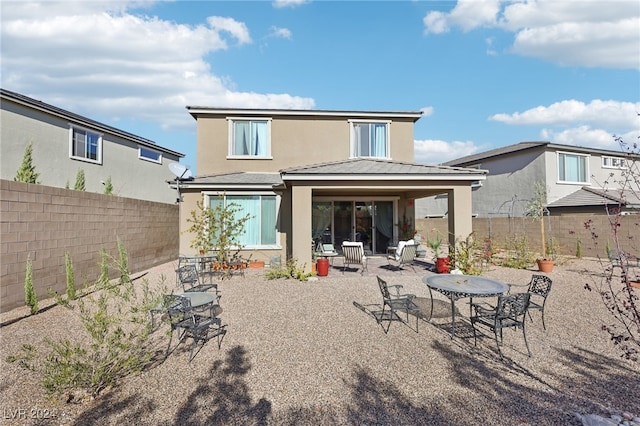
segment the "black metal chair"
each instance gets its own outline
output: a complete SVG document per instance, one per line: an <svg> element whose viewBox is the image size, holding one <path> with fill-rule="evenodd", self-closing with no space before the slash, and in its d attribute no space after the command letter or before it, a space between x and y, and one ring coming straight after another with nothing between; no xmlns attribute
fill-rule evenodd
<svg viewBox="0 0 640 426"><path fill-rule="evenodd" d="M420 309L413 301L416 295L410 294L400 294L400 290L404 287L401 285L393 285L389 286L385 280L377 276L378 283L383 299L383 310L379 317L376 317L378 322L387 334L390 327L391 321L397 320L409 325L409 314L412 313L416 318L416 326L415 331L418 332L418 324ZM401 318L397 313L403 310L406 314L406 321ZM381 323L383 320L388 322L386 330ZM389 291L389 287L395 288L395 294L393 294ZM389 314L385 315L387 306L389 309Z"/></svg>
<svg viewBox="0 0 640 426"><path fill-rule="evenodd" d="M417 255L418 244L407 244L402 247L399 253L395 253L387 255L387 260L390 266L392 266L398 270L402 270L404 265L408 265L415 273L414 262Z"/></svg>
<svg viewBox="0 0 640 426"><path fill-rule="evenodd" d="M547 298L551 290L552 284L552 280L547 276L534 274L532 277L528 287L528 292L531 296L528 309L535 309L541 311L543 328L546 330L545 319L545 307ZM532 320L530 312L528 312L529 318Z"/></svg>
<svg viewBox="0 0 640 426"><path fill-rule="evenodd" d="M501 344L503 343L503 329L508 328L521 328L529 357L531 354L527 340L525 327L527 310L528 309L531 295L527 292L499 296L497 304L494 308L484 303L472 303L472 308L471 323L473 327L474 339L474 346L477 342L477 335L476 326L482 326L493 331L500 356L502 358Z"/></svg>
<svg viewBox="0 0 640 426"><path fill-rule="evenodd" d="M194 350L199 342L205 343L213 337L217 337L218 341L218 348L221 348L222 339L226 333L226 325L223 325L221 319L217 317L221 311L218 305L210 305L208 311L196 311L191 305L190 298L178 295L165 295L165 305L167 308L168 319L171 327L171 336L169 344L170 346L174 330L179 330L179 339L178 344L183 340L190 337L192 341L189 359L189 363L195 357Z"/></svg>
<svg viewBox="0 0 640 426"><path fill-rule="evenodd" d="M215 289L217 295L218 291L218 285L211 282L207 283L203 283L203 278L198 271L196 264L189 263L178 267L176 271L177 279L177 285L182 287L184 292L207 291L211 289Z"/></svg>

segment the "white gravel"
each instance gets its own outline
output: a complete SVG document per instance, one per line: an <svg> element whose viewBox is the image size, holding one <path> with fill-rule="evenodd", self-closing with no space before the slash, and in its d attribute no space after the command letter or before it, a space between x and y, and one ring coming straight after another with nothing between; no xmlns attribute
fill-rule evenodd
<svg viewBox="0 0 640 426"><path fill-rule="evenodd" d="M526 330L533 356L528 358L520 332L505 331L504 360L500 359L492 335L480 339L475 347L465 299L458 301L460 326L453 340L443 327L449 323L449 304L438 294L433 322L420 321L418 333L402 323L392 323L388 335L368 312L381 309L376 273L423 299L430 295L421 278L432 273L424 267L397 273L384 268L385 260L375 258L364 275L354 271L340 272L341 260L337 258L329 275L314 282L263 279L264 270L248 270L245 278L237 276L221 282L223 318L229 329L219 351L215 341L208 342L190 364L184 343L160 364L83 404L67 404L47 399L36 374L6 361L8 355L17 354L23 343L41 345L44 338L73 337L81 325L65 308L55 307L30 317L24 307L1 315L1 403L3 424L150 425L199 424L312 424L467 425L471 424L540 425L562 425L581 424L575 414L640 414L640 362L625 361L600 327L612 320L596 293L584 290L585 270L597 275L600 267L594 259L571 260L556 266L546 314L547 331L543 330L538 311ZM511 283L527 284L534 271L492 267L482 275ZM173 278L174 262L148 270L146 277L153 284L162 273ZM165 327L156 332L159 351L166 347Z"/></svg>

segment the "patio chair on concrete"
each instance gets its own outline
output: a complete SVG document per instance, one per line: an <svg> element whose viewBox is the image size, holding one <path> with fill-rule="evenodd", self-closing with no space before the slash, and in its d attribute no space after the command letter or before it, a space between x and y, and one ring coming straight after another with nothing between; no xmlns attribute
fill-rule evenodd
<svg viewBox="0 0 640 426"><path fill-rule="evenodd" d="M361 265L362 269L361 273L362 275L366 269L367 271L367 258L364 253L363 242L352 242L344 241L342 244L342 250L344 258L344 264L342 270L344 274L345 269L352 265Z"/></svg>
<svg viewBox="0 0 640 426"><path fill-rule="evenodd" d="M508 328L521 328L529 357L531 354L526 337L526 331L525 327L527 310L529 306L530 297L530 293L526 292L499 296L497 304L494 308L484 303L472 303L472 308L471 323L473 327L474 339L474 346L477 342L477 337L476 326L482 326L493 331L498 350L501 358L503 357L501 347L503 340L503 329Z"/></svg>
<svg viewBox="0 0 640 426"><path fill-rule="evenodd" d="M413 301L416 295L410 294L400 294L400 290L404 287L401 285L393 285L389 286L385 280L377 276L378 283L383 299L383 310L377 320L380 325L383 320L388 322L386 329L382 326L386 335L390 327L391 321L400 321L409 326L409 313L413 314L416 318L416 326L415 331L418 332L418 324L420 309ZM406 314L406 321L399 316L397 312L402 312ZM395 288L395 295L389 291L389 287ZM386 314L387 306L390 313Z"/></svg>
<svg viewBox="0 0 640 426"><path fill-rule="evenodd" d="M192 343L190 351L189 363L198 352L193 353L199 342L205 343L213 337L217 337L218 341L218 347L220 350L222 339L226 333L226 325L222 324L221 319L216 316L220 311L217 305L211 305L207 311L196 311L191 305L190 298L178 295L165 295L165 304L171 328L172 336L174 330L179 330L179 340L178 344L187 338L192 338Z"/></svg>
<svg viewBox="0 0 640 426"><path fill-rule="evenodd" d="M401 241L398 246L398 248L395 253L389 254L387 258L389 265L393 267L398 270L402 270L404 265L408 265L415 272L414 266L414 262L417 256L417 250L419 245L415 243L409 244L405 244Z"/></svg>

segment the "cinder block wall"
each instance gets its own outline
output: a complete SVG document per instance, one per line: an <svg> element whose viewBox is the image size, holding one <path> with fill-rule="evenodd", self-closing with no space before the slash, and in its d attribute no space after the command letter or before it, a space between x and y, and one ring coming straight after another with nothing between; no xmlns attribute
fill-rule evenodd
<svg viewBox="0 0 640 426"><path fill-rule="evenodd" d="M613 247L613 238L612 227L606 215L580 214L567 214L567 215L544 217L546 239L553 237L559 245L559 254L575 256L577 251L578 240L580 240L582 257L606 257L606 248L608 240ZM526 235L528 245L531 251L541 252L541 236L540 223L528 217L510 218L474 218L472 222L476 240L482 242L485 238L490 237L495 248L503 248L506 240L515 235ZM620 222L618 237L622 249L629 252L640 256L640 215L619 216ZM448 225L446 218L435 218L431 219L416 219L416 230L426 238L435 238L434 229L438 229L442 238L446 240ZM590 230L584 226L589 221ZM598 237L592 239L592 231Z"/></svg>
<svg viewBox="0 0 640 426"><path fill-rule="evenodd" d="M176 259L179 251L179 208L174 205L31 184L0 180L0 313L24 305L24 283L27 257L32 260L34 286L39 299L47 298L49 287L60 293L65 293L66 285L65 252L69 252L73 263L76 287L82 286L86 280L92 284L99 274L100 251L103 247L112 256L118 257L117 240L121 239L128 254L129 270L133 273Z"/></svg>

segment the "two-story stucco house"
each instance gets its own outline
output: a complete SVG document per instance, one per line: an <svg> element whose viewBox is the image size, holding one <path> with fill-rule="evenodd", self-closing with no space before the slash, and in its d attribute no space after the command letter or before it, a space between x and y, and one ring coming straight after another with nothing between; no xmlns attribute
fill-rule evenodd
<svg viewBox="0 0 640 426"><path fill-rule="evenodd" d="M185 155L159 146L152 141L11 91L0 89L0 179L13 180L24 156L25 147L31 142L33 150L33 161L40 183L48 186L73 188L78 172L81 168L85 175L85 191L103 193L106 180L111 179L114 195L159 202L172 203L176 201L176 192L168 187L166 181L174 178L168 167L169 163L177 162Z"/></svg>
<svg viewBox="0 0 640 426"><path fill-rule="evenodd" d="M621 176L629 164L630 155L619 151L605 150L542 142L523 142L453 160L442 164L454 167L480 168L488 171L487 180L473 184L473 215L479 217L516 217L525 215L527 202L534 197L535 182L542 181L548 190L547 207L551 215L570 213L606 214L606 206L618 207L621 203L627 210L637 210L640 206L637 196L627 192L623 198L619 192ZM442 217L448 214L447 200L445 195L422 199L416 202L416 217Z"/></svg>
<svg viewBox="0 0 640 426"><path fill-rule="evenodd" d="M189 228L187 219L203 196L205 205L217 202L220 194L252 216L241 242L245 250L250 250L253 257L269 260L271 256L293 257L310 266L313 242L322 239L339 249L343 241L362 241L368 254L385 254L388 246L402 237L400 223L414 224L414 200L425 196L448 193L450 212L449 229L452 237L468 235L471 231L471 184L485 178L485 172L481 170L414 164L414 124L421 116L421 112L377 112L353 111L234 109L188 106L188 111L197 121L197 177L182 183L181 230ZM183 232L180 245L181 253L189 253L192 235Z"/></svg>

